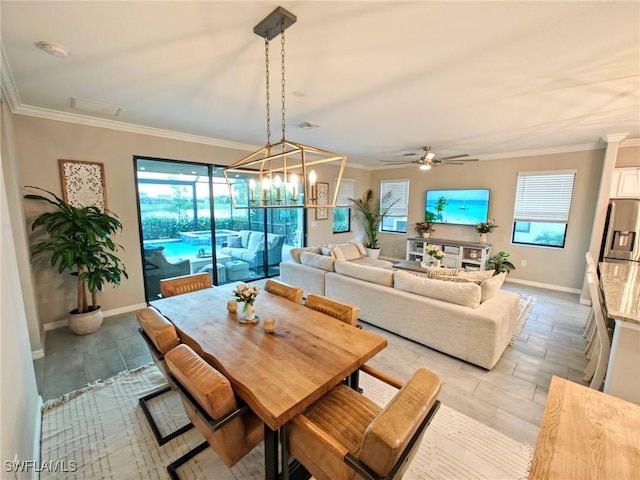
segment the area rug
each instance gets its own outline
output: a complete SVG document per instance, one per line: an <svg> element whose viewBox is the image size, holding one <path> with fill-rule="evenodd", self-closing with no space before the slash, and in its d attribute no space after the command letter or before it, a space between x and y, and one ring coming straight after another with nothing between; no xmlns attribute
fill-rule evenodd
<svg viewBox="0 0 640 480"><path fill-rule="evenodd" d="M169 477L164 467L203 441L202 436L194 429L159 448L138 404L138 399L164 383L163 376L153 364L121 374L104 382L97 382L82 389L46 403L43 408L41 459L45 461L58 461L76 472L41 472L41 479L131 479L152 480ZM404 478L412 480L453 479L518 479L527 477L534 450L452 409L442 405L427 431L421 446ZM247 480L264 478L264 452L261 444L231 469L227 469L212 450L206 450L180 468L181 479ZM151 409L165 434L188 421L176 392L156 397L151 404ZM381 405L387 403L396 390L362 373L361 384L367 396Z"/></svg>
<svg viewBox="0 0 640 480"><path fill-rule="evenodd" d="M514 334L512 338L511 344L513 344L514 339L521 334L525 326L535 302L535 297L522 294L520 294L520 297L518 309Z"/></svg>

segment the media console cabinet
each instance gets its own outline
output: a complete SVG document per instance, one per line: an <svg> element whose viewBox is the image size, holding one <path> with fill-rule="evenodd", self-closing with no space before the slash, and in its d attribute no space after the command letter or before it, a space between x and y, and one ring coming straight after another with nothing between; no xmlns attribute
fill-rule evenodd
<svg viewBox="0 0 640 480"><path fill-rule="evenodd" d="M429 257L426 252L427 245L433 245L441 249L444 253L444 257L442 260L442 265L450 268L463 268L479 270L485 270L487 261L492 245L473 242L459 241L446 239L415 237L407 238L406 260L410 261L429 262Z"/></svg>

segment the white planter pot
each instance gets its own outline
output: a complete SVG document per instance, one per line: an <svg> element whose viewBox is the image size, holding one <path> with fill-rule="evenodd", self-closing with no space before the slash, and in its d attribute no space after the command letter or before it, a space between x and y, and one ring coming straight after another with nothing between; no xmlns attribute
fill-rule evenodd
<svg viewBox="0 0 640 480"><path fill-rule="evenodd" d="M367 253L367 257L369 257L373 259L378 259L378 258L380 254L380 249L378 248L379 249L366 248Z"/></svg>
<svg viewBox="0 0 640 480"><path fill-rule="evenodd" d="M423 232L422 235L423 238L430 238L431 234L431 232Z"/></svg>
<svg viewBox="0 0 640 480"><path fill-rule="evenodd" d="M96 332L101 327L104 317L102 311L99 306L96 310L89 312L80 314L74 313L70 313L68 323L70 330L77 335L87 335Z"/></svg>
<svg viewBox="0 0 640 480"><path fill-rule="evenodd" d="M486 244L488 241L487 234L485 233L480 233L479 238L479 242L482 244Z"/></svg>

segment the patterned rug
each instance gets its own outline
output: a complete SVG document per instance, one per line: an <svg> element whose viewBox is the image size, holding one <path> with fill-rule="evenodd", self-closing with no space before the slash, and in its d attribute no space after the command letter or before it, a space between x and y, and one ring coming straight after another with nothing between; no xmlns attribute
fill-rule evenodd
<svg viewBox="0 0 640 480"><path fill-rule="evenodd" d="M520 294L520 299L519 303L517 316L516 321L516 325L513 337L511 344L513 344L514 339L521 334L525 326L535 302L535 297L526 295L524 294Z"/></svg>
<svg viewBox="0 0 640 480"><path fill-rule="evenodd" d="M129 479L154 480L168 477L164 467L204 440L195 428L159 448L138 404L138 399L163 384L164 380L158 369L152 364L119 375L104 382L97 382L82 389L46 403L43 407L41 457L43 461L61 461L68 465L73 461L78 471L65 473L41 472L41 479ZM523 479L527 477L534 450L468 417L442 405L427 431L421 446L404 478L410 480L453 479ZM263 478L264 452L261 444L231 469L227 469L212 450L206 450L180 468L181 479L249 480ZM176 392L156 397L150 404L155 418L162 419L161 432L166 433L175 429L188 421ZM396 390L362 373L361 384L367 396L381 405L386 404Z"/></svg>

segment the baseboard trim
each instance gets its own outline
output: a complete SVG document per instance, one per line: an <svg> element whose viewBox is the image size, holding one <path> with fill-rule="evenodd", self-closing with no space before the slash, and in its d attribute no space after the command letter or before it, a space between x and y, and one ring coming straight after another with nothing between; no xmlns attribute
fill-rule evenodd
<svg viewBox="0 0 640 480"><path fill-rule="evenodd" d="M41 453L41 446L42 424L42 411L43 401L42 396L38 395L35 416L36 414L35 424L33 444L33 455L32 459L35 461L35 465L40 465ZM40 476L38 469L33 469L32 476L32 480L38 480Z"/></svg>
<svg viewBox="0 0 640 480"><path fill-rule="evenodd" d="M579 304L587 306L592 306L592 301L589 299L585 299L587 298L580 297L579 302Z"/></svg>
<svg viewBox="0 0 640 480"><path fill-rule="evenodd" d="M147 307L147 303L141 303L109 310L103 310L104 317L107 318L113 316L131 312L139 310ZM68 326L68 319L64 319L58 321L45 323L43 326L44 331L52 330Z"/></svg>
<svg viewBox="0 0 640 480"><path fill-rule="evenodd" d="M40 349L36 350L32 350L31 355L32 353L32 360L36 360L44 357L44 349Z"/></svg>
<svg viewBox="0 0 640 480"><path fill-rule="evenodd" d="M574 288L538 282L534 282L520 279L516 279L507 277L505 280L506 282L525 285L535 287L564 292L577 294L581 294L583 290Z"/></svg>

